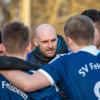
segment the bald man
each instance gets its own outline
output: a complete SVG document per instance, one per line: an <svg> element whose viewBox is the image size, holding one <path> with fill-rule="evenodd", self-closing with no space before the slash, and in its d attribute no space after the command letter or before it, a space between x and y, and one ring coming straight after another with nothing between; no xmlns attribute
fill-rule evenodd
<svg viewBox="0 0 100 100"><path fill-rule="evenodd" d="M34 45L37 47L29 53L27 57L27 61L31 63L32 64L37 63L35 64L42 65L40 64L44 65L47 64L58 54L68 53L68 48L65 41L62 36L55 34L57 33L54 27L49 24L43 23L45 24L41 24L36 28L34 36ZM66 97L65 97L63 92L62 91L60 85L59 87L59 82L57 85L58 86L60 90L60 95L61 95L63 100L66 100Z"/></svg>
<svg viewBox="0 0 100 100"><path fill-rule="evenodd" d="M54 27L49 24L40 24L36 29L34 36L34 45L37 47L29 53L27 57L27 61L28 61L33 64L34 63L36 63L40 65L42 64L46 64L52 60L57 54L68 53L68 48L64 39L62 39L64 38L56 34L57 33Z"/></svg>

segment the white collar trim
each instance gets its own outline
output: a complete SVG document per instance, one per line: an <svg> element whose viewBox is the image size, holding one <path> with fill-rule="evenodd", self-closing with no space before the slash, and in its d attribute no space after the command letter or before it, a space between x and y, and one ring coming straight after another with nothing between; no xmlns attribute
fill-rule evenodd
<svg viewBox="0 0 100 100"><path fill-rule="evenodd" d="M84 51L90 53L94 55L98 55L96 54L100 53L100 50L97 49L96 46L92 45L87 47L86 47L79 50L80 51Z"/></svg>

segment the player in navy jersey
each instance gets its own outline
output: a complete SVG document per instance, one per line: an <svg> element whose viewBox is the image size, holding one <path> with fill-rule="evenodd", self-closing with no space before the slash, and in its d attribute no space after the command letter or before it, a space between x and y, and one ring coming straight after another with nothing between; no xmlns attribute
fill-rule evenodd
<svg viewBox="0 0 100 100"><path fill-rule="evenodd" d="M31 46L30 45L30 33L28 27L23 24L24 23L16 22L13 22L6 24L3 29L1 33L2 39L2 41L4 45L6 50L5 53L6 56L1 56L3 57L0 61L1 61L0 64L1 66L5 65L6 66L5 69L13 69L14 66L22 66L20 65L24 66L24 70L25 68L26 67L30 67L31 65L31 70L27 70L26 68L25 72L31 75L32 74L33 74L35 70L40 68L41 67L37 66L36 67L25 61L24 60L26 59L26 55ZM13 85L1 75L0 76L0 100L52 100L50 99L55 100L60 100L60 97L58 93L55 88L56 87L48 87L35 92L25 93L19 89L17 88ZM12 67L13 68L8 67L10 63L9 62L9 61L13 62ZM16 67L17 69L19 68L17 67ZM4 62L5 59L5 64ZM17 73L16 76L18 75ZM22 35L24 36L21 36ZM23 68L22 69L23 71Z"/></svg>
<svg viewBox="0 0 100 100"><path fill-rule="evenodd" d="M67 43L69 47L69 48L74 52L69 54L58 56L52 61L41 69L37 71L34 75L29 75L21 71L0 71L0 73L10 81L16 86L20 88L25 91L34 91L42 88L48 86L52 85L53 87L58 81L62 85L63 89L67 96L69 96L68 100L99 100L100 98L100 90L99 92L100 86L100 51L93 45L94 31L93 22L87 17L82 15L78 15L70 18L69 18L65 24L64 29L66 36ZM16 73L18 74L16 77Z"/></svg>
<svg viewBox="0 0 100 100"><path fill-rule="evenodd" d="M0 76L0 100L29 100L29 98L27 94L21 90L17 88L13 85L6 79L1 75ZM2 42L2 38L1 33L0 31L0 57L4 55L5 55L5 48ZM9 62L8 64L6 60L5 62L5 66L7 64L8 66ZM2 62L0 64L1 65L4 63Z"/></svg>

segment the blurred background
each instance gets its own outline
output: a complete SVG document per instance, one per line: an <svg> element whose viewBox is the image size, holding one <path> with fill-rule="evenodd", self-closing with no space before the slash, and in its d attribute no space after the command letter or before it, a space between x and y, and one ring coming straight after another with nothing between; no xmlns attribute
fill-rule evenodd
<svg viewBox="0 0 100 100"><path fill-rule="evenodd" d="M100 10L100 0L0 0L0 29L2 29L3 25L8 22L17 20L22 22L29 26L31 31L31 37L33 37L34 33L34 28L35 30L36 26L42 23L48 23L52 25L56 28L58 34L62 34L60 35L64 36L63 29L64 22L68 19L67 18L76 14L80 14L83 11L87 9L91 9L92 8Z"/></svg>

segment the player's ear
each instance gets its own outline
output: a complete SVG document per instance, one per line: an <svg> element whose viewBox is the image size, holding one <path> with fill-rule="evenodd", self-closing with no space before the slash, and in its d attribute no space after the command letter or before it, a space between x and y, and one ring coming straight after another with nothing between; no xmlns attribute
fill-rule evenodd
<svg viewBox="0 0 100 100"><path fill-rule="evenodd" d="M31 43L28 44L30 45L28 45L26 50L29 51L30 51L32 46L31 47Z"/></svg>
<svg viewBox="0 0 100 100"><path fill-rule="evenodd" d="M4 44L2 42L0 45L0 50L5 53L6 49Z"/></svg>
<svg viewBox="0 0 100 100"><path fill-rule="evenodd" d="M73 42L71 38L67 36L66 38L66 42L69 48L71 49L72 45L73 47Z"/></svg>
<svg viewBox="0 0 100 100"><path fill-rule="evenodd" d="M38 44L38 41L35 37L34 39L34 44L37 48Z"/></svg>

